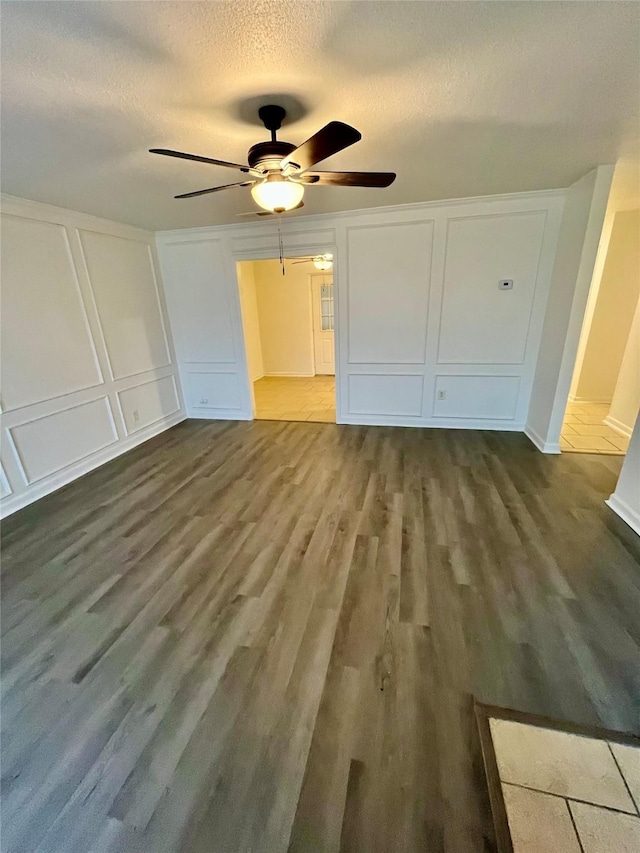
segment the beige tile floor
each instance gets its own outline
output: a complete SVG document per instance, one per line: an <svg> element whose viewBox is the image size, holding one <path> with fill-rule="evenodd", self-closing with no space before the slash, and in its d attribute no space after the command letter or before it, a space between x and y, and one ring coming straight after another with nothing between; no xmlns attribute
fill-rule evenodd
<svg viewBox="0 0 640 853"><path fill-rule="evenodd" d="M615 455L625 455L630 440L604 423L604 418L608 415L609 405L596 403L582 402L569 402L567 408L561 431L560 447L561 451Z"/></svg>
<svg viewBox="0 0 640 853"><path fill-rule="evenodd" d="M298 421L336 422L335 395L335 376L318 376L312 377L265 377L254 382L255 414L256 419Z"/></svg>
<svg viewBox="0 0 640 853"><path fill-rule="evenodd" d="M492 718L490 727L513 846L515 853L638 853L640 846L640 748L507 720Z"/></svg>

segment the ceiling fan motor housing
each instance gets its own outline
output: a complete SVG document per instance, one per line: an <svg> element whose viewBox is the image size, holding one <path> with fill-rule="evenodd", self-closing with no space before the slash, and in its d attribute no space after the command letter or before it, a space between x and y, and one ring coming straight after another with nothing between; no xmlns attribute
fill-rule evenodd
<svg viewBox="0 0 640 853"><path fill-rule="evenodd" d="M263 171L279 169L281 160L296 148L293 144L281 141L266 141L254 145L249 149L248 156L248 162L251 168L257 169Z"/></svg>

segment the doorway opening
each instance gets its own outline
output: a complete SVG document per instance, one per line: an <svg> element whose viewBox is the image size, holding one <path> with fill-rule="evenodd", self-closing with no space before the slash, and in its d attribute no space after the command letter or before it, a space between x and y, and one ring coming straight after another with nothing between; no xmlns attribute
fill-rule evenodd
<svg viewBox="0 0 640 853"><path fill-rule="evenodd" d="M335 342L335 314L333 269L318 269L313 259L327 256L284 259L285 276L278 259L239 261L236 265L248 372L253 394L254 419L336 423Z"/></svg>
<svg viewBox="0 0 640 853"><path fill-rule="evenodd" d="M560 447L562 451L624 456L640 409L640 209L627 209L615 211L608 211L583 323L568 402L561 430Z"/></svg>

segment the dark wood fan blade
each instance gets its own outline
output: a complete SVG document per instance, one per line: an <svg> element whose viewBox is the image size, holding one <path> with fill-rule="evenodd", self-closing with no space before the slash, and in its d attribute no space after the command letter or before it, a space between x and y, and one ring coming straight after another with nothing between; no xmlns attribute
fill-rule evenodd
<svg viewBox="0 0 640 853"><path fill-rule="evenodd" d="M283 159L280 164L283 169L288 165L296 165L301 172L321 161L359 141L362 137L356 129L342 122L334 121L328 124Z"/></svg>
<svg viewBox="0 0 640 853"><path fill-rule="evenodd" d="M252 180L243 182L220 186L182 194L175 196L176 199L189 198L220 191L235 187L242 187L251 186L257 182Z"/></svg>
<svg viewBox="0 0 640 853"><path fill-rule="evenodd" d="M202 156L189 154L168 149L149 149L150 153L153 153L183 159L211 164L236 169L248 173L251 169L247 166L210 158Z"/></svg>
<svg viewBox="0 0 640 853"><path fill-rule="evenodd" d="M320 171L316 172L307 172L298 179L305 184L320 185L344 186L361 187L376 187L380 188L387 187L396 179L396 173L380 172L337 172Z"/></svg>

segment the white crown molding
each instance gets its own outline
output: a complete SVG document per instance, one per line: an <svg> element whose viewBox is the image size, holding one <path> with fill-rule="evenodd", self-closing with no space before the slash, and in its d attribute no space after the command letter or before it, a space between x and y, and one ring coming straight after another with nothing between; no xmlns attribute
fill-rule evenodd
<svg viewBox="0 0 640 853"><path fill-rule="evenodd" d="M131 237L135 235L142 241L147 242L153 239L154 233L133 225L102 218L89 214L3 193L0 196L0 204L1 212L8 215L41 220L57 224L69 226L85 230L96 230L101 233L107 233L119 236Z"/></svg>
<svg viewBox="0 0 640 853"><path fill-rule="evenodd" d="M566 190L562 188L451 199L444 199L350 210L331 213L308 215L299 215L287 220L287 228L307 230L309 226L341 219L383 214L392 214L413 211L417 212L450 206L461 206L481 202L508 202L554 198L564 198ZM250 222L177 229L162 230L155 232L157 238L164 239L186 234L207 234L213 232L253 232L258 228L265 231L270 221L256 221Z"/></svg>

